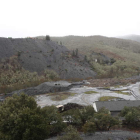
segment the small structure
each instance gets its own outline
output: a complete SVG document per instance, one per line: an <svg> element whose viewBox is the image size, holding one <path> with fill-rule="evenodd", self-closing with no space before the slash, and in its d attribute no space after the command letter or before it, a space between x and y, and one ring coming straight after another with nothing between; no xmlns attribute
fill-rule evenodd
<svg viewBox="0 0 140 140"><path fill-rule="evenodd" d="M96 64L97 63L97 59L95 59Z"/></svg>
<svg viewBox="0 0 140 140"><path fill-rule="evenodd" d="M89 84L91 83L86 80L81 81L85 84Z"/></svg>
<svg viewBox="0 0 140 140"><path fill-rule="evenodd" d="M64 105L57 105L56 107L60 113L61 112L64 110Z"/></svg>
<svg viewBox="0 0 140 140"><path fill-rule="evenodd" d="M104 107L109 110L112 116L117 116L125 106L128 107L136 107L140 106L140 100L122 100L118 101L96 101L93 103L93 107L96 112L97 112L102 108Z"/></svg>

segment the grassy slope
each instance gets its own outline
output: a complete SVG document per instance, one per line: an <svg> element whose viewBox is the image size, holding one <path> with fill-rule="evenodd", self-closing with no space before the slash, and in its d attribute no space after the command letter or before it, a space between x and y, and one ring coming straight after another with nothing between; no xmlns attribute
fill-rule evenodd
<svg viewBox="0 0 140 140"><path fill-rule="evenodd" d="M89 54L94 51L95 52L99 52L114 58L117 59L125 60L129 60L133 62L140 63L140 54L139 56L140 48L140 43L138 42L124 39L114 38L110 38L102 36L90 36L86 37L78 36L66 36L64 37L51 37L51 39L59 44L60 44L60 42L69 49L72 50L78 48L81 53L85 55ZM44 38L42 35L40 38Z"/></svg>
<svg viewBox="0 0 140 140"><path fill-rule="evenodd" d="M112 55L114 54L113 53L119 56L126 58L134 59L136 55L137 56L140 56L137 54L140 50L140 43L133 41L121 39L115 38L109 38L101 36L91 36L87 37L73 36L68 36L64 37L53 37L52 40L59 42L61 41L63 45L64 45L68 48L72 50L77 48L84 54L86 54L93 50L97 52L101 52L101 51L105 54L109 55L111 57L116 57ZM138 61L140 62L140 58L139 60L137 58L137 62ZM132 57L128 57L128 55L130 56ZM134 55L134 57L132 56L130 55Z"/></svg>
<svg viewBox="0 0 140 140"><path fill-rule="evenodd" d="M122 75L125 77L127 77L138 74L139 72L138 68L140 63L140 54L139 56L140 48L140 43L135 41L128 40L115 38L109 38L101 36L91 36L87 37L75 36L67 36L65 37L52 37L52 41L53 40L59 43L61 41L63 45L72 50L78 48L80 53L89 56L94 52L103 54L111 58L113 58L118 61L112 66L109 66L104 67L104 66L93 63L92 64L95 69L99 74L100 75L107 75L104 77L108 77L108 74L111 69L111 67L115 70L115 73L119 73L113 76L116 77L117 77L121 75L121 73L125 73ZM128 67L122 72L121 70L124 68L122 67ZM115 67L119 67L118 69Z"/></svg>
<svg viewBox="0 0 140 140"><path fill-rule="evenodd" d="M118 36L117 38L127 39L135 41L140 42L140 35L127 35L125 36Z"/></svg>

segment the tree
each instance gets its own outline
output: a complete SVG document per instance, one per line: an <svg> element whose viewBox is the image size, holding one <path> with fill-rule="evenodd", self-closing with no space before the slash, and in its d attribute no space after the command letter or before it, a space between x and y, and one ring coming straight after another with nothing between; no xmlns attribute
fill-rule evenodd
<svg viewBox="0 0 140 140"><path fill-rule="evenodd" d="M70 123L71 124L75 125L76 127L80 127L84 125L85 124L87 120L89 120L93 117L95 112L93 107L91 106L87 106L81 109L77 109L79 108L69 110L63 113L63 115L64 119Z"/></svg>
<svg viewBox="0 0 140 140"><path fill-rule="evenodd" d="M103 108L98 112L96 113L95 114L93 119L92 117L90 121L95 123L97 128L97 129L102 130L109 130L111 127L119 124L119 122L118 118L112 117L107 109Z"/></svg>
<svg viewBox="0 0 140 140"><path fill-rule="evenodd" d="M87 122L86 122L82 128L85 134L88 133L95 133L96 127L95 123L93 122L89 122L91 121Z"/></svg>
<svg viewBox="0 0 140 140"><path fill-rule="evenodd" d="M77 53L74 55L78 56L78 49L77 48L75 52Z"/></svg>
<svg viewBox="0 0 140 140"><path fill-rule="evenodd" d="M87 61L87 55L85 55L84 58L85 61Z"/></svg>
<svg viewBox="0 0 140 140"><path fill-rule="evenodd" d="M40 107L38 107L34 99L34 98L28 96L24 94L19 95L21 96L16 95L12 95L14 96L8 98L1 104L0 109L0 139L3 140L44 140L49 134L50 129L48 125L47 126L48 122Z"/></svg>
<svg viewBox="0 0 140 140"><path fill-rule="evenodd" d="M125 118L125 119L124 123L130 127L139 127L140 125L140 107L123 107L125 108L121 111L120 116Z"/></svg>
<svg viewBox="0 0 140 140"><path fill-rule="evenodd" d="M75 51L73 49L72 56L75 56Z"/></svg>
<svg viewBox="0 0 140 140"><path fill-rule="evenodd" d="M81 126L81 122L82 124L81 119L79 113L79 109L77 108L73 108L75 109L71 109L62 113L63 115L64 120L68 122L70 124L74 125L78 127Z"/></svg>
<svg viewBox="0 0 140 140"><path fill-rule="evenodd" d="M83 126L86 122L86 121L90 120L94 115L95 111L93 107L91 106L88 106L84 107L84 108L79 110L79 115Z"/></svg>
<svg viewBox="0 0 140 140"><path fill-rule="evenodd" d="M50 40L50 36L48 35L46 35L46 40Z"/></svg>
<svg viewBox="0 0 140 140"><path fill-rule="evenodd" d="M79 134L77 130L78 129L76 129L70 125L70 126L67 127L65 131L65 135L64 135L60 137L59 136L57 140L82 140L82 139Z"/></svg>
<svg viewBox="0 0 140 140"><path fill-rule="evenodd" d="M54 106L47 106L43 108L42 111L44 112L45 116L48 116L46 117L49 127L50 125L50 135L56 134L62 131L66 126L65 122L64 124L63 121L63 120L60 113L58 113L58 109Z"/></svg>
<svg viewBox="0 0 140 140"><path fill-rule="evenodd" d="M110 59L111 64L115 63L117 61L113 58Z"/></svg>

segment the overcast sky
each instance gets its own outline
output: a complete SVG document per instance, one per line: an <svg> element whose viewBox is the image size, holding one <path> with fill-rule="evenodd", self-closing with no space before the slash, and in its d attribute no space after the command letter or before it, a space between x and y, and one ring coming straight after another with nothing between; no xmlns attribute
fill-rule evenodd
<svg viewBox="0 0 140 140"><path fill-rule="evenodd" d="M21 37L34 36L45 35L56 36L77 35L86 36L93 35L116 36L131 34L136 34L140 35L140 0L0 0L0 37L16 37L14 38Z"/></svg>

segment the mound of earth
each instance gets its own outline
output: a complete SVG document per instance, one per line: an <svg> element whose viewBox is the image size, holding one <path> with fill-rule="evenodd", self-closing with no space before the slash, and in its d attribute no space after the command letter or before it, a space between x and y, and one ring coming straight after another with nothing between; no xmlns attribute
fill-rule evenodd
<svg viewBox="0 0 140 140"><path fill-rule="evenodd" d="M80 55L80 54L77 56L73 56L71 51L69 51L66 47L62 45L58 45L58 44L52 41L45 40L32 38L19 39L5 38L0 38L0 60L4 59L9 58L15 55L18 56L18 61L19 61L23 68L32 72L38 72L40 75L46 69L54 70L60 77L60 78L67 79L74 79L78 78L83 79L90 77L94 77L96 74L91 68L89 64L84 60L84 56Z"/></svg>

